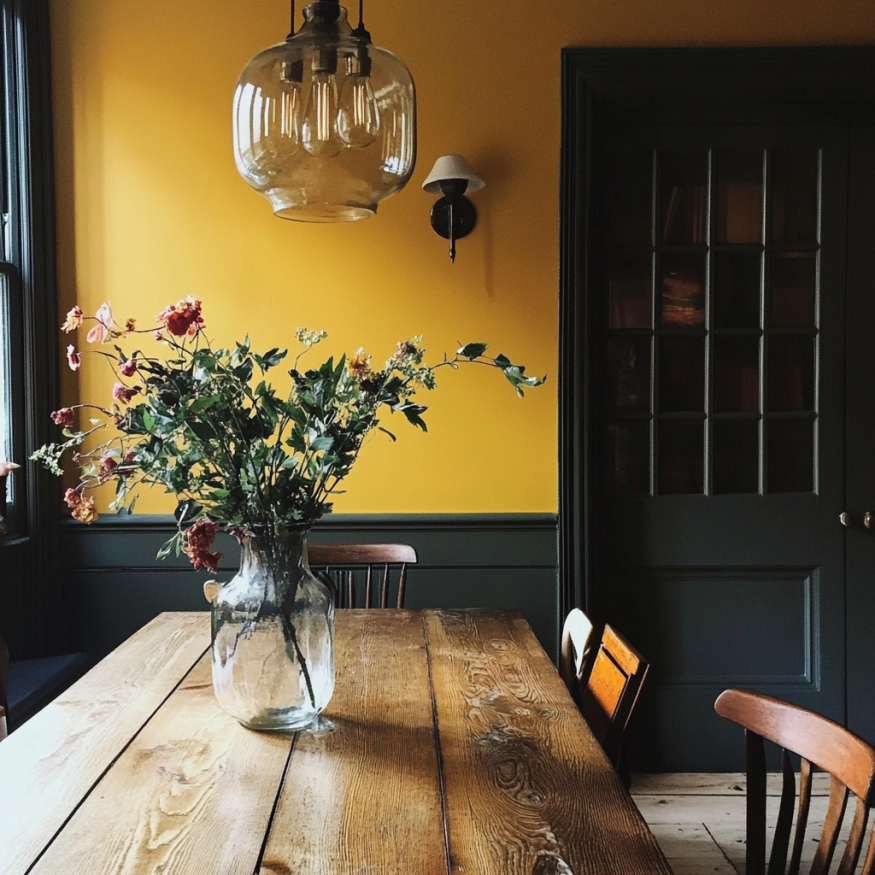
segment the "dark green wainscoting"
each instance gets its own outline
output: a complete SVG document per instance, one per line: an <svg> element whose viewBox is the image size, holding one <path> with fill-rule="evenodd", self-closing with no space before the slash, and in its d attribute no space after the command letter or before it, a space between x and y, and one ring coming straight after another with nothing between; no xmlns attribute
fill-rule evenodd
<svg viewBox="0 0 875 875"><path fill-rule="evenodd" d="M356 543L396 542L414 545L420 562L410 569L406 601L407 607L520 607L548 654L555 658L558 645L557 518L549 514L458 515L336 515L319 522L311 536L312 541ZM207 610L201 585L213 575L193 572L185 557L156 561L157 549L175 531L171 517L136 515L127 518L105 517L91 526L65 522L62 534L62 550L70 596L75 648L98 660L160 612L171 610ZM229 580L238 562L238 548L232 537L220 536L217 548L226 554L216 579Z"/></svg>

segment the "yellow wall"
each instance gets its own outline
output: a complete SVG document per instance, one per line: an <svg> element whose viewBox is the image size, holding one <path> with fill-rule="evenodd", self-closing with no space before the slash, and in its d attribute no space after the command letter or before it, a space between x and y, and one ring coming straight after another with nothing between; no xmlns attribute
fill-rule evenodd
<svg viewBox="0 0 875 875"><path fill-rule="evenodd" d="M163 305L191 292L204 298L206 322L214 339L228 343L248 330L256 348L289 344L298 325L329 330L331 352L366 346L379 361L399 340L421 332L431 353L454 349L456 341L485 340L550 380L520 402L499 375L477 369L442 375L440 389L429 397L428 435L395 422L398 444L375 438L366 450L335 509L348 512L547 512L556 510L558 195L560 109L559 66L562 46L819 44L875 41L875 4L870 0L554 0L550 3L366 0L366 21L376 41L405 60L417 84L419 159L413 181L401 194L383 203L378 218L352 225L313 226L280 221L236 173L231 150L231 99L238 74L252 54L284 37L287 30L287 0L52 0L61 313L77 302L90 312L107 299L118 315L148 321ZM460 151L488 183L475 198L481 221L472 236L460 242L455 266L427 222L432 199L418 187L437 156ZM64 375L65 402L105 398L112 381L93 356L76 378ZM167 511L168 502L156 495L140 502L140 511Z"/></svg>

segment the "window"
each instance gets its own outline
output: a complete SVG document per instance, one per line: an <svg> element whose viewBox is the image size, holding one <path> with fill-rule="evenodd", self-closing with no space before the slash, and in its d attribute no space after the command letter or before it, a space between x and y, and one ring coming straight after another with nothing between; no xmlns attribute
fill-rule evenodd
<svg viewBox="0 0 875 875"><path fill-rule="evenodd" d="M11 481L9 524L15 534L35 536L49 518L48 508L40 506L58 489L25 462L32 449L51 438L48 417L57 399L57 362L55 334L46 328L57 324L55 300L48 5L47 0L0 0L0 107L0 332L0 458L16 462L24 467Z"/></svg>

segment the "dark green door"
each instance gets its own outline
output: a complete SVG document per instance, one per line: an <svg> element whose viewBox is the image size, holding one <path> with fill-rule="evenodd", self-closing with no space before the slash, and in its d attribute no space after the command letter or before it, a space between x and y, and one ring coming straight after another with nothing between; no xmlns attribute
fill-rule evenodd
<svg viewBox="0 0 875 875"><path fill-rule="evenodd" d="M859 429L872 415L846 410L846 373L868 359L866 325L875 325L875 283L870 283L865 313L846 309L848 290L849 127L842 125L606 125L595 158L597 224L591 384L593 465L593 612L617 624L654 664L632 736L632 769L708 770L740 767L743 746L736 729L713 715L713 701L725 687L741 686L787 699L844 722L846 717L845 620L854 616L852 585L846 611L846 537L868 548L868 616L875 617L875 529L845 528L838 519L846 508L846 487L865 475L872 485L857 500L856 516L875 511L875 442L865 471L846 471L846 419ZM865 710L875 731L875 685L848 677L848 689L868 692ZM847 329L846 315L861 322Z"/></svg>

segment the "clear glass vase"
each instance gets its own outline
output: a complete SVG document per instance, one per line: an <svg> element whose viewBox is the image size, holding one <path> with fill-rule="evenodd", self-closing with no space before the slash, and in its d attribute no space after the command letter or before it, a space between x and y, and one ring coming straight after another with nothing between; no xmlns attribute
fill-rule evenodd
<svg viewBox="0 0 875 875"><path fill-rule="evenodd" d="M241 560L239 573L218 591L212 601L212 671L215 694L221 707L244 725L257 730L295 730L310 724L328 703L334 690L333 601L327 587L310 573L306 553L307 528L275 528L241 536Z"/></svg>

